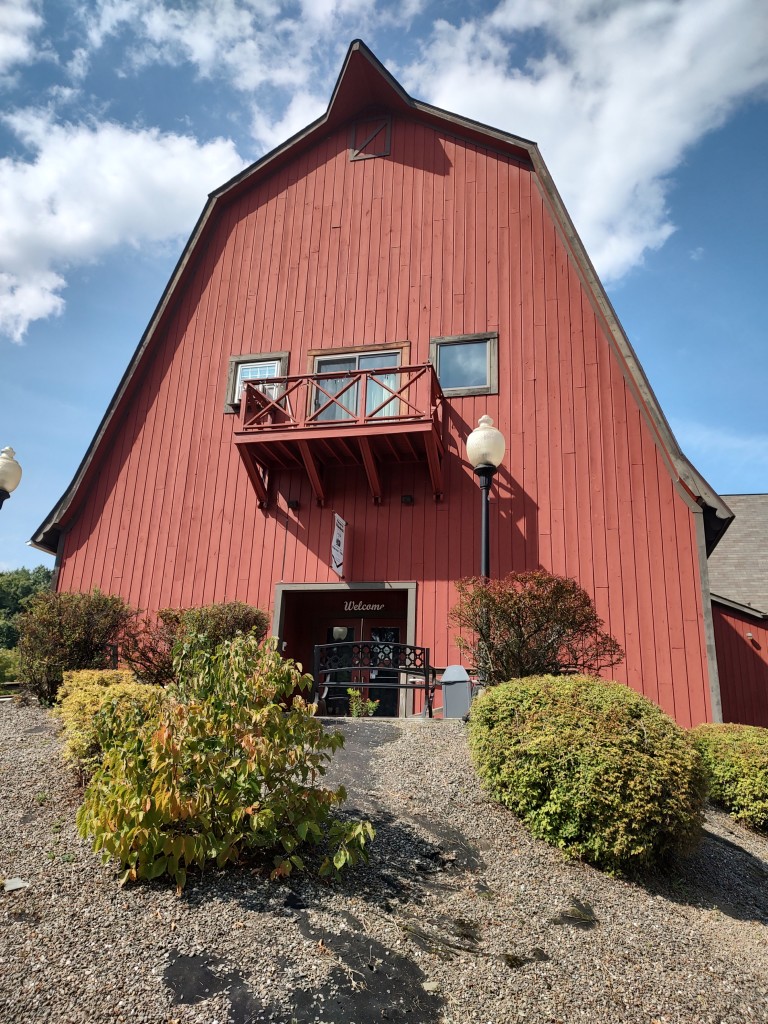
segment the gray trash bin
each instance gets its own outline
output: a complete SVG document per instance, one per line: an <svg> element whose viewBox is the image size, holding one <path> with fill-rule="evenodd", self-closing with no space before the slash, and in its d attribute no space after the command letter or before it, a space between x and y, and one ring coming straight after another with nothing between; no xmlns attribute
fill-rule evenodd
<svg viewBox="0 0 768 1024"><path fill-rule="evenodd" d="M459 665L453 665L446 668L441 679L443 699L443 718L447 719L451 718L458 719L462 718L469 712L471 696L471 686L468 674L464 667Z"/></svg>

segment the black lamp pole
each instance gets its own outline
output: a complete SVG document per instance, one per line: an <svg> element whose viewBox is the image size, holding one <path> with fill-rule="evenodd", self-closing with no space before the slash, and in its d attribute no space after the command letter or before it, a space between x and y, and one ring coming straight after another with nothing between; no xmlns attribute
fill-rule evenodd
<svg viewBox="0 0 768 1024"><path fill-rule="evenodd" d="M479 481L481 500L480 564L480 576L484 579L490 579L490 546L489 497L492 480L497 470L496 466L489 464L481 464L473 469Z"/></svg>
<svg viewBox="0 0 768 1024"><path fill-rule="evenodd" d="M0 488L0 508L2 508L4 501L10 497L10 493L6 490L4 488Z"/></svg>
<svg viewBox="0 0 768 1024"><path fill-rule="evenodd" d="M467 457L478 479L481 498L480 569L481 580L486 584L490 578L490 519L489 496L492 481L505 453L505 441L499 430L493 426L493 421L490 416L482 415L478 422L478 426L468 435L466 443ZM489 624L486 610L484 607L478 631L478 663L476 667L479 685L485 685L489 676L487 650Z"/></svg>

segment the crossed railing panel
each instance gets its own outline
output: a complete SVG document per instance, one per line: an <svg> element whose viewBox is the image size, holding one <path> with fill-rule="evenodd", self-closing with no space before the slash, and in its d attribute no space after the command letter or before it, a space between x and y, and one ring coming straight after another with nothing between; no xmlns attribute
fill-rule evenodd
<svg viewBox="0 0 768 1024"><path fill-rule="evenodd" d="M432 420L437 424L443 395L433 367L429 363L416 366L398 366L339 372L330 372L270 378L266 390L263 381L244 381L241 403L240 430L247 431L270 429L305 428Z"/></svg>

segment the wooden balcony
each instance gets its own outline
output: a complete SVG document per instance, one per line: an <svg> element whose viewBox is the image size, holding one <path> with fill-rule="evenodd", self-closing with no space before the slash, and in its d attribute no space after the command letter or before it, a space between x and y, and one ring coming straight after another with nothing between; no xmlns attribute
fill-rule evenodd
<svg viewBox="0 0 768 1024"><path fill-rule="evenodd" d="M299 469L307 474L318 505L325 504L328 472L336 468L360 466L364 469L374 503L382 501L382 474L388 464L422 462L428 470L435 499L443 497L443 395L431 362L422 365L296 375L245 383L240 402L240 418L234 439L257 494L261 508L268 503L268 475L274 471Z"/></svg>

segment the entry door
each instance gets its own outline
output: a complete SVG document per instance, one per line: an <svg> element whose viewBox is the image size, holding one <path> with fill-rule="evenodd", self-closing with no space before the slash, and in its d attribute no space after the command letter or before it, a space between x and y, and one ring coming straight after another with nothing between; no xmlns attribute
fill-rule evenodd
<svg viewBox="0 0 768 1024"><path fill-rule="evenodd" d="M350 686L364 684L364 691L370 699L379 700L379 705L375 713L375 717L398 717L400 690L376 686L376 679L398 681L398 673L391 669L374 667L368 672L357 673L353 670L335 673L335 682L349 682ZM329 644L335 643L368 641L384 645L401 642L401 625L375 625L369 619L336 619L333 625L327 627L325 642ZM348 707L348 697L345 689L335 688L329 691L328 700L331 713L346 714ZM343 629L347 630L343 637L334 635ZM385 647L382 651L383 660L387 657Z"/></svg>
<svg viewBox="0 0 768 1024"><path fill-rule="evenodd" d="M398 681L398 673L391 669L372 669L370 675L369 698L380 701L375 715L386 717L397 717L400 691L396 689L383 688L375 685L377 679ZM401 628L397 626L378 626L370 626L368 639L372 642L381 644L381 650L382 660L387 659L387 645L400 643Z"/></svg>
<svg viewBox="0 0 768 1024"><path fill-rule="evenodd" d="M329 644L354 642L359 640L361 620L340 620L327 628L326 633L325 643ZM330 687L326 699L326 706L329 714L345 716L348 712L349 706L349 698L345 687L338 686ZM352 670L335 670L333 678L334 683L345 683L352 686L356 680ZM343 636L341 630L345 630Z"/></svg>

